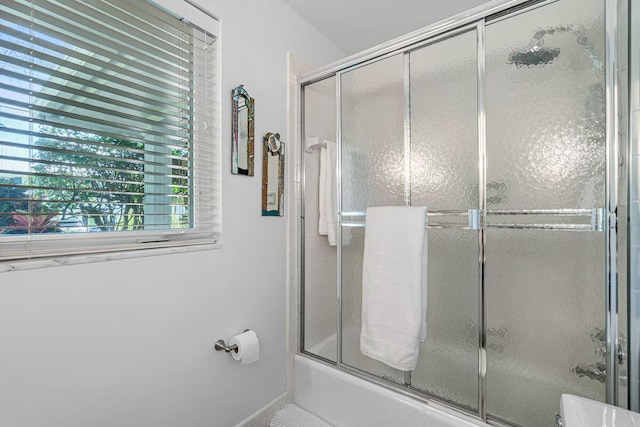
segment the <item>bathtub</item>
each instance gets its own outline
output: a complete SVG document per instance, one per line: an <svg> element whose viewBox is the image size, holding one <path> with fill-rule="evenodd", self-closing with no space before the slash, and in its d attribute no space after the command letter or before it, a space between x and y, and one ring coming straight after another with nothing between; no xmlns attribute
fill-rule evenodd
<svg viewBox="0 0 640 427"><path fill-rule="evenodd" d="M486 425L462 414L454 416L441 410L434 404L426 404L411 398L384 388L301 355L295 355L294 360L294 394L293 401L297 405L336 427L382 427L399 426L422 427L469 427Z"/></svg>
<svg viewBox="0 0 640 427"><path fill-rule="evenodd" d="M442 410L438 403L426 403L374 384L303 355L294 358L294 402L305 409L338 427L381 426L410 426L439 427L488 425L461 413L459 417L455 417ZM506 360L497 366L500 371L492 371L492 388L499 390L506 389L511 381L522 381L530 386L520 390L524 397L513 402L507 394L492 394L493 409L498 413L516 413L538 425L551 425L548 419L553 419L555 411L559 411L559 397L548 390L562 390L564 379L538 367L522 367L520 361ZM402 382L398 372L360 354L356 337L360 332L356 329L345 329L343 337L345 341L343 351L352 365L377 376ZM437 374L452 381L462 377L455 371L468 371L470 366L476 361L469 352L444 351L448 354L457 354ZM336 355L336 339L335 334L309 347L309 352L334 361ZM579 383L573 385L572 393L600 400L594 390L592 380L579 378ZM475 397L476 390L470 389L466 400ZM463 385L457 384L456 390L466 390ZM448 396L452 402L458 401L454 396Z"/></svg>

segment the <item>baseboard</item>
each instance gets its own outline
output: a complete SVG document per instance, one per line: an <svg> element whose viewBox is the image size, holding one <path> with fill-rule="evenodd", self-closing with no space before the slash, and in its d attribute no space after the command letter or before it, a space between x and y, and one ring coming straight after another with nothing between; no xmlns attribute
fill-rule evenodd
<svg viewBox="0 0 640 427"><path fill-rule="evenodd" d="M292 394L286 392L281 395L257 411L249 417L237 424L235 427L269 427L269 422L277 410L287 404L292 402Z"/></svg>

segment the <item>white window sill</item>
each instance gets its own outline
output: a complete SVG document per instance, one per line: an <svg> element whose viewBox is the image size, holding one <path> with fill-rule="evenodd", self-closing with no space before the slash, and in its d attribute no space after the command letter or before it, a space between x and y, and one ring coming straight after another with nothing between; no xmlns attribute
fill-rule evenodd
<svg viewBox="0 0 640 427"><path fill-rule="evenodd" d="M136 258L174 254L207 250L220 249L223 245L220 243L199 245L137 250L77 255L63 256L51 258L41 258L0 262L0 273L15 271L20 271L41 268L47 268L107 261L113 261Z"/></svg>

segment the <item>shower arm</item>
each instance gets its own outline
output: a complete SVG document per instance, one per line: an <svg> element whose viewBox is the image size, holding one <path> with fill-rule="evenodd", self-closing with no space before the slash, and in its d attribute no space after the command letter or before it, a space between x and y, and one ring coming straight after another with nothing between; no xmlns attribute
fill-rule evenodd
<svg viewBox="0 0 640 427"><path fill-rule="evenodd" d="M575 33L577 43L582 46L589 54L589 56L592 61L594 71L599 72L603 72L604 66L595 47L588 39L585 34L586 32L583 26L579 25L571 25L567 26L559 25L536 30L529 45L531 47L542 47L544 44L544 36L549 35L553 35L561 33L570 32Z"/></svg>

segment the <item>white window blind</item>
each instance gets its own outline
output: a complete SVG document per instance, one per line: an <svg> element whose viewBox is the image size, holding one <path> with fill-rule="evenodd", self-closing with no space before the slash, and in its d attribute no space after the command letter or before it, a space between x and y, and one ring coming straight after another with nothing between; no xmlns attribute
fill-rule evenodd
<svg viewBox="0 0 640 427"><path fill-rule="evenodd" d="M0 0L0 260L188 245L220 243L220 129L219 72L216 37L218 21L182 1L168 2L188 13L178 15L148 0Z"/></svg>

